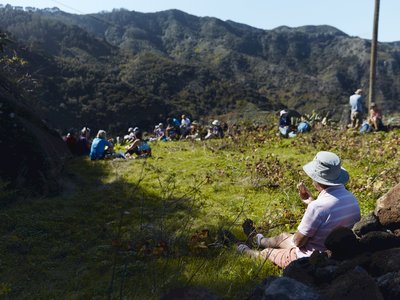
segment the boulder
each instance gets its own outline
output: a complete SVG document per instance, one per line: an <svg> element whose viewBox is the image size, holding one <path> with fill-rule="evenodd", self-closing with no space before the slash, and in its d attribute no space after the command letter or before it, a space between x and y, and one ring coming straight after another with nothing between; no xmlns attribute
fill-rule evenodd
<svg viewBox="0 0 400 300"><path fill-rule="evenodd" d="M372 231L376 231L382 229L382 227L378 219L373 212L369 214L362 217L360 221L356 223L353 227L353 232L359 237L360 237L365 234Z"/></svg>
<svg viewBox="0 0 400 300"><path fill-rule="evenodd" d="M247 299L248 300L259 300L263 299L264 295L264 291L266 287L267 286L271 283L270 282L275 280L279 277L274 276L270 276L265 279L259 284L258 284Z"/></svg>
<svg viewBox="0 0 400 300"><path fill-rule="evenodd" d="M375 214L378 218L380 223L386 228L393 230L400 229L400 183L399 183L388 191L387 193L377 200L375 211Z"/></svg>
<svg viewBox="0 0 400 300"><path fill-rule="evenodd" d="M381 276L387 273L394 272L400 270L400 248L394 248L390 249L376 252L371 256L371 261L369 267L369 272L374 276Z"/></svg>
<svg viewBox="0 0 400 300"><path fill-rule="evenodd" d="M294 279L286 277L280 277L273 280L268 281L264 291L263 300L305 300L303 299L312 300L322 300L321 296L312 288Z"/></svg>
<svg viewBox="0 0 400 300"><path fill-rule="evenodd" d="M400 271L398 272L394 272L388 273L376 279L377 284L385 300L386 299L400 299Z"/></svg>
<svg viewBox="0 0 400 300"><path fill-rule="evenodd" d="M216 300L220 299L220 298L209 290L203 287L192 287L188 286L190 287L183 287L174 289L168 292L168 293L161 297L161 300Z"/></svg>
<svg viewBox="0 0 400 300"><path fill-rule="evenodd" d="M50 129L48 125L42 120L26 102L24 98L19 94L17 89L7 79L0 75L0 94L1 104L0 108L1 112L0 125L0 143L3 155L0 156L0 181L6 182L10 189L18 190L21 194L32 195L50 195L59 192L59 175L63 169L65 160L71 156L64 142L58 133Z"/></svg>
<svg viewBox="0 0 400 300"><path fill-rule="evenodd" d="M327 300L335 300L339 299L344 300L355 300L353 299L371 300L384 299L377 285L374 280L364 269L360 267L356 267L356 268L334 279L331 283L320 290L320 293L323 298Z"/></svg>
<svg viewBox="0 0 400 300"><path fill-rule="evenodd" d="M283 271L283 276L289 277L298 281L304 284L311 286L315 285L315 280L314 273L315 269L314 267L310 262L310 258L308 257L303 257L305 258L300 258L291 262Z"/></svg>
<svg viewBox="0 0 400 300"><path fill-rule="evenodd" d="M363 236L360 240L360 244L363 251L373 252L387 249L391 248L400 247L400 237L395 236L394 234L383 231L372 231Z"/></svg>
<svg viewBox="0 0 400 300"><path fill-rule="evenodd" d="M338 262L327 257L326 253L322 253L315 251L308 259L307 257L298 259L290 263L283 271L284 276L292 278L300 282L309 286L316 286L321 284L329 282L336 276L338 267Z"/></svg>
<svg viewBox="0 0 400 300"><path fill-rule="evenodd" d="M360 247L359 242L357 238L351 229L344 227L338 227L332 231L327 237L325 241L325 245L327 249L331 251L331 258L333 259L342 260L347 259L353 257L360 252Z"/></svg>

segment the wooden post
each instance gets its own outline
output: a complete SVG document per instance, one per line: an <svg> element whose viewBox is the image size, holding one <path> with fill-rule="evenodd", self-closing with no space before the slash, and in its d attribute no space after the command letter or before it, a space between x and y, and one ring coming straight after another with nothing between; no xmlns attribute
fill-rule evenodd
<svg viewBox="0 0 400 300"><path fill-rule="evenodd" d="M375 0L374 20L373 27L373 34L371 44L371 50L370 71L370 77L369 92L368 111L369 111L371 107L371 103L375 101L375 92L376 72L377 50L378 34L379 14L380 0Z"/></svg>

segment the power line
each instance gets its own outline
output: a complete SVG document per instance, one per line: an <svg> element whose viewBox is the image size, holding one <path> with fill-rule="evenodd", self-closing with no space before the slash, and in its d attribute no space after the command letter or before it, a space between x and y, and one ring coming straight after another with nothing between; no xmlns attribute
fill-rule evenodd
<svg viewBox="0 0 400 300"><path fill-rule="evenodd" d="M119 28L123 28L119 25L114 23L100 18L92 14L88 14L81 11L80 10L65 4L60 1L55 0L51 0L54 2L58 4L76 12L80 14L82 14L94 19L105 24L109 25L113 27Z"/></svg>
<svg viewBox="0 0 400 300"><path fill-rule="evenodd" d="M65 4L61 2L56 0L51 0L54 2L69 9L79 13L81 14L85 14L85 13L79 10Z"/></svg>

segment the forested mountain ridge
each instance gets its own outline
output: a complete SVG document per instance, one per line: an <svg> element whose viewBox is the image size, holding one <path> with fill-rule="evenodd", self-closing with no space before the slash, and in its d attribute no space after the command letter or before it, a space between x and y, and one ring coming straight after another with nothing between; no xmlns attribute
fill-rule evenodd
<svg viewBox="0 0 400 300"><path fill-rule="evenodd" d="M263 30L230 21L224 21L214 18L193 16L177 10L172 10L155 13L145 13L123 10L86 15L77 15L56 11L52 13L45 11L22 11L3 7L0 11L0 29L7 32L23 47L17 52L30 62L23 72L30 72L38 83L31 93L32 100L39 111L58 128L86 125L120 131L133 124L145 126L164 120L167 115L185 113L197 118L204 115L225 113L245 106L249 104L263 110L275 110L285 106L306 112L316 108L339 116L346 107L349 95L358 87L368 88L370 41L352 37L330 26L306 26L297 28L281 27L271 30ZM379 43L377 102L386 110L397 109L396 103L400 97L400 48L398 43Z"/></svg>

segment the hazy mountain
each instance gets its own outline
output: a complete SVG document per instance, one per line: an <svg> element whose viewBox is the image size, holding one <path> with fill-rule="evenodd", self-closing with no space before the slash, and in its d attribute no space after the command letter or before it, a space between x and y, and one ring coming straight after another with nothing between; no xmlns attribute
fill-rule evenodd
<svg viewBox="0 0 400 300"><path fill-rule="evenodd" d="M198 118L203 115L224 113L251 104L263 110L276 110L285 105L306 113L316 108L339 116L347 106L348 96L359 87L364 87L367 91L369 73L370 41L350 36L330 26L306 26L297 28L281 27L267 31L229 21L225 22L215 18L193 16L177 10L172 10L155 13L142 13L124 10L86 15L74 15L55 10L51 12L42 10L26 12L9 8L0 9L0 30L8 32L24 47L17 52L31 62L25 71L29 71L38 83L31 93L32 100L43 115L58 127L65 127L86 125L118 130L126 129L127 125L149 125L164 120L167 115L186 113ZM400 43L379 43L379 49L377 102L386 110L396 109L400 93Z"/></svg>

